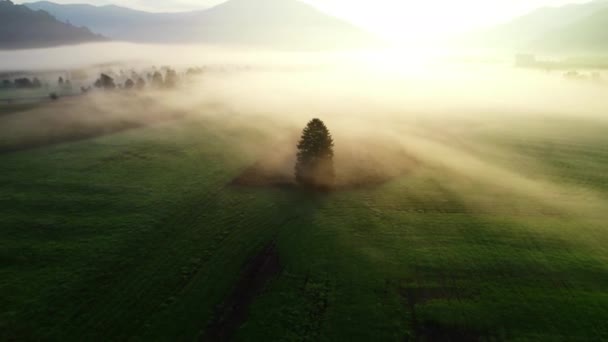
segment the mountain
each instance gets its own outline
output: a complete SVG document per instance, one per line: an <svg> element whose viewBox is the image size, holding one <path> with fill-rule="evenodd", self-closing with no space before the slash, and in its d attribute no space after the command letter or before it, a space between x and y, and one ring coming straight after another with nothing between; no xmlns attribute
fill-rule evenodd
<svg viewBox="0 0 608 342"><path fill-rule="evenodd" d="M73 26L59 21L48 13L43 11L34 11L23 5L16 5L8 0L0 0L0 49L9 49L30 48L49 47L53 46L75 44L106 40L102 36L94 34L86 28Z"/></svg>
<svg viewBox="0 0 608 342"><path fill-rule="evenodd" d="M100 6L96 6L85 4L61 4L45 1L28 3L24 5L33 10L42 10L48 12L61 21L88 27L92 30L108 37L121 40L137 40L138 37L131 32L137 28L144 28L148 30L156 31L160 26L169 22L177 22L195 15L191 12L181 13L150 13L113 5Z"/></svg>
<svg viewBox="0 0 608 342"><path fill-rule="evenodd" d="M608 0L597 0L579 4L572 4L556 7L544 7L500 25L491 28L470 33L460 38L459 42L469 46L507 49L512 50L519 50L540 51L545 49L556 42L549 43L549 40L559 40L559 34L573 29L567 29L572 25L585 26L582 24L597 13L608 8ZM568 43L562 46L566 50L570 48ZM604 21L606 26L608 22Z"/></svg>
<svg viewBox="0 0 608 342"><path fill-rule="evenodd" d="M26 4L33 9L42 9L54 15L59 19L80 25L86 25L94 30L114 39L136 42L171 43L200 43L265 46L291 48L326 48L358 46L377 42L377 38L357 27L340 19L328 15L298 0L231 0L206 10L177 13L149 13L116 6L63 5L46 2L41 2Z"/></svg>
<svg viewBox="0 0 608 342"><path fill-rule="evenodd" d="M566 49L573 52L608 52L608 8L607 8L581 19L550 32L537 39L533 44L544 51L556 52L560 52Z"/></svg>

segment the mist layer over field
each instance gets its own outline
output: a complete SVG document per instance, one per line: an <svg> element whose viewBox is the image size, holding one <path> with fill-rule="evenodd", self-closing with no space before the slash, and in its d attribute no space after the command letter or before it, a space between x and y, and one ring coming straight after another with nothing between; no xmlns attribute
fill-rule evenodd
<svg viewBox="0 0 608 342"><path fill-rule="evenodd" d="M128 44L98 44L72 47L19 52L3 52L3 67L7 69L57 69L82 68L93 63L119 62L111 68L128 70L155 63L184 69L190 66L212 67L201 76L187 80L175 91L101 92L36 108L30 112L0 118L4 150L16 150L55 141L92 136L187 117L199 117L238 135L240 127L257 130L264 139L242 138L242 149L261 166L285 181L290 181L299 132L309 119L317 117L325 121L335 138L338 184L353 185L385 181L422 169L440 168L450 186L461 186L460 180L469 178L486 185L554 204L565 202L597 212L595 205L603 205L603 198L591 190L556 183L543 177L532 161L520 156L507 157L508 150L501 150L481 139L492 134L524 134L574 142L589 137L569 129L555 129L553 123L571 120L605 123L608 103L605 84L574 82L554 73L516 69L508 63L482 64L449 62L434 54L420 55L415 51L356 51L337 53L309 53L232 50L211 47L159 46L143 46ZM577 196L590 196L583 202Z"/></svg>
<svg viewBox="0 0 608 342"><path fill-rule="evenodd" d="M38 69L84 68L93 61L102 65L87 69L93 74L101 71L136 70L150 64L169 65L183 71L190 66L205 67L203 75L187 78L175 90L101 91L40 106L20 114L0 116L0 148L7 152L84 139L181 119L195 118L206 121L218 131L239 137L240 156L251 165L233 184L265 188L294 184L293 174L297 141L302 128L312 118L323 119L335 139L337 189L369 188L415 174L429 174L443 185L460 194L473 210L494 210L500 206L495 199L505 195L512 199L504 210L516 212L574 213L585 218L601 216L607 207L605 196L592 186L569 184L551 176L543 163L500 143L502 138L521 136L522 141L576 144L584 139L597 139L601 134L587 130L605 126L608 104L606 84L570 80L557 73L513 68L509 63L481 64L448 62L438 54L417 55L415 51L354 51L338 53L297 53L175 46L142 46L127 44L99 44L9 54L9 68L21 69L34 67L33 60L44 60L46 64L35 64ZM254 136L243 132L259 132Z"/></svg>
<svg viewBox="0 0 608 342"><path fill-rule="evenodd" d="M608 266L607 216L608 108L607 85L597 78L565 77L562 73L513 68L509 59L491 64L457 62L440 54L411 51L364 51L327 54L118 44L100 44L57 49L0 53L0 68L36 75L37 70L50 70L48 82L56 83L57 75L88 74L79 82L91 82L103 71L115 77L119 85L133 70L140 76L168 65L178 71L181 80L174 89L102 90L21 105L17 111L0 103L0 276L0 340L44 340L211 339L223 332L240 340L308 339L313 340L447 340L464 335L465 340L601 340L606 338ZM335 141L336 187L319 194L297 187L293 174L297 141L305 124L313 118L323 119ZM201 67L201 75L185 76L189 67Z"/></svg>

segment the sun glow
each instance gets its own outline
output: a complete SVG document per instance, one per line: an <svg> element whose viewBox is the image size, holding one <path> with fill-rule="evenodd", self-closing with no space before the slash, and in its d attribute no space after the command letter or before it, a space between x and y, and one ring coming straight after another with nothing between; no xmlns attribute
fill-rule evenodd
<svg viewBox="0 0 608 342"><path fill-rule="evenodd" d="M325 12L353 23L390 41L399 43L432 44L468 31L492 26L530 12L542 6L559 6L571 3L587 2L591 0L463 0L459 1L445 0L298 0L312 5ZM200 10L212 7L228 0L123 0L54 0L54 2L63 4L74 3L85 3L97 5L106 5L110 4L154 12L172 12ZM17 3L34 2L37 0L13 0Z"/></svg>
<svg viewBox="0 0 608 342"><path fill-rule="evenodd" d="M442 0L386 0L364 1L336 0L303 0L331 14L344 18L395 42L412 42L416 43L440 40L456 34L483 27L494 25L518 15L522 15L540 6L556 6L578 1L566 0L476 0L450 1Z"/></svg>

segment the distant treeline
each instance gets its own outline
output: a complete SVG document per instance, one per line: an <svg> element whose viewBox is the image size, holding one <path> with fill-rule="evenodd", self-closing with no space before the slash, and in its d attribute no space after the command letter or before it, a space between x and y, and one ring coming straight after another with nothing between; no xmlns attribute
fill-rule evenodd
<svg viewBox="0 0 608 342"><path fill-rule="evenodd" d="M101 73L94 83L93 88L108 90L119 89L143 89L147 87L158 89L168 89L176 87L181 78L175 70L169 67L163 67L159 70L155 70L148 72L138 73L134 71L126 72L122 70L117 76L110 73ZM202 73L202 69L191 68L186 71L185 76L197 75ZM91 89L91 87L81 88L85 92Z"/></svg>
<svg viewBox="0 0 608 342"><path fill-rule="evenodd" d="M7 79L3 80L0 84L0 88L8 88L27 89L31 89L42 88L43 86L42 82L37 78L35 77L31 79L26 77L18 78L13 80Z"/></svg>
<svg viewBox="0 0 608 342"><path fill-rule="evenodd" d="M87 75L87 70L82 69L59 72L52 72L44 71L40 73L31 73L26 77L23 72L0 73L0 90L23 89L37 90L44 89L42 94L38 92L32 95L18 94L10 98L1 98L0 103L17 103L25 101L31 101L56 100L62 97L84 94L97 90L109 91L114 90L172 89L176 87L184 80L213 71L223 72L230 71L230 68L192 67L179 72L168 66L163 66L159 68L154 66L138 70L132 69L109 69L98 71L98 77L92 78ZM250 70L242 67L236 70ZM58 73L62 75L57 78ZM49 74L54 74L51 78Z"/></svg>
<svg viewBox="0 0 608 342"><path fill-rule="evenodd" d="M21 73L8 73L0 74L0 90L21 89L28 89L33 90L42 89L49 91L43 96L39 93L35 95L27 95L21 94L11 98L0 98L0 104L49 100L57 100L62 97L84 94L94 90L128 90L133 89L137 90L150 89L173 89L184 79L203 74L208 69L196 67L188 69L180 73L168 66L164 66L160 68L153 67L138 71L121 69L117 70L107 70L98 74L99 76L92 81L83 70L64 72L54 81L49 81L49 77L43 77L47 72L25 76ZM74 77L74 85L79 88L74 89L70 77Z"/></svg>
<svg viewBox="0 0 608 342"><path fill-rule="evenodd" d="M48 88L50 84L44 83L37 77L20 77L12 80L10 79L6 79L2 80L0 84L0 88L7 89L15 88L16 89L38 89L43 87ZM57 82L60 87L65 88L70 88L71 84L70 80L65 80L60 76Z"/></svg>
<svg viewBox="0 0 608 342"><path fill-rule="evenodd" d="M573 69L596 70L604 70L608 69L608 57L585 57L571 58L552 60L543 60L531 54L518 54L515 58L515 66L523 68L532 68L550 70L569 70Z"/></svg>

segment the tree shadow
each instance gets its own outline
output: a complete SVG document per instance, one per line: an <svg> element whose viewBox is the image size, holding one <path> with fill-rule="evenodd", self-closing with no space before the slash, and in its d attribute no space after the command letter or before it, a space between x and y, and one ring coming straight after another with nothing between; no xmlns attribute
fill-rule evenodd
<svg viewBox="0 0 608 342"><path fill-rule="evenodd" d="M327 192L316 189L308 189L299 187L294 184L275 187L273 195L276 205L272 214L280 213L280 219L274 222L274 233L266 242L246 259L241 267L240 273L232 288L215 308L212 318L199 336L200 341L232 341L240 327L248 321L250 308L258 296L262 295L273 279L281 276L284 266L281 256L281 234L292 225L309 226L312 222L316 212L327 199Z"/></svg>

